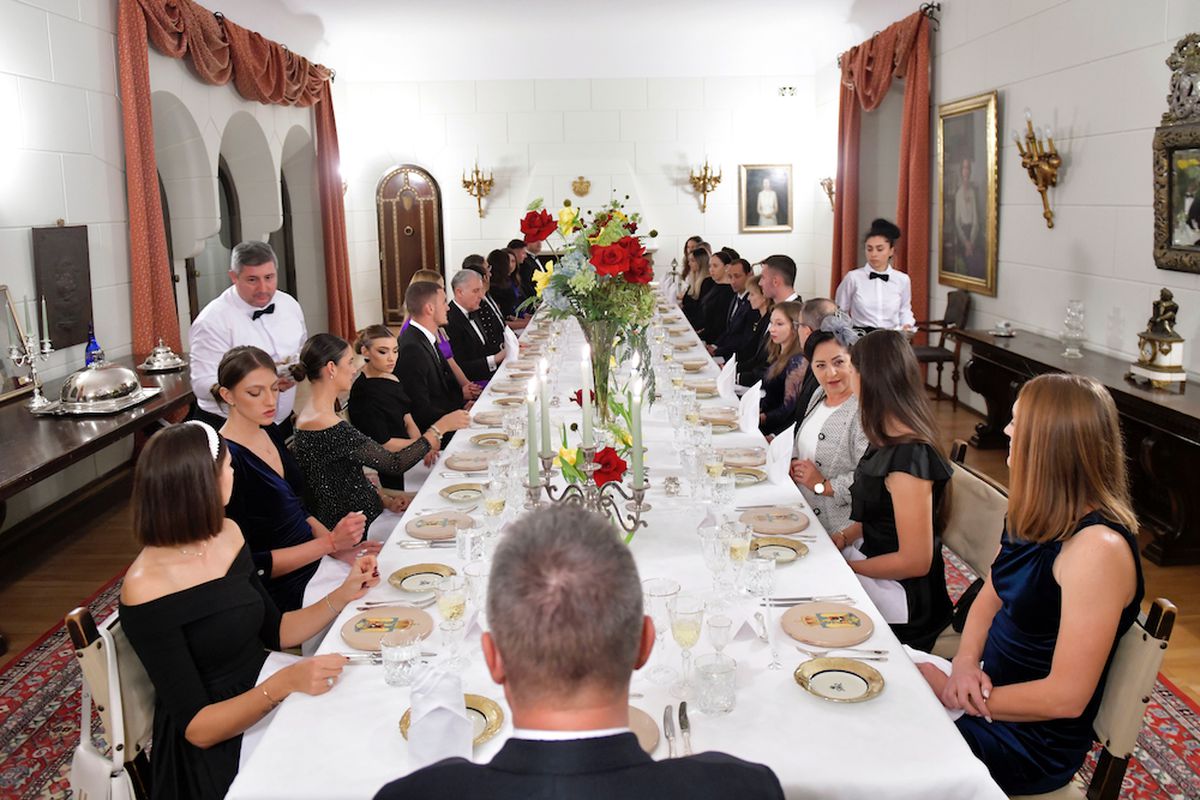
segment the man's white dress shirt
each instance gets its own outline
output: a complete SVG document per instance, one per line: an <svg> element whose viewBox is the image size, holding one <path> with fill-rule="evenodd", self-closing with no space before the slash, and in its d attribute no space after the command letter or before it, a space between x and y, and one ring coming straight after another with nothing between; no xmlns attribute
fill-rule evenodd
<svg viewBox="0 0 1200 800"><path fill-rule="evenodd" d="M846 274L837 290L835 301L839 308L851 317L853 324L872 328L896 330L906 326L915 326L911 297L911 282L908 275L889 266L883 273L876 273L868 264ZM887 276L873 279L872 274Z"/></svg>
<svg viewBox="0 0 1200 800"><path fill-rule="evenodd" d="M210 390L217 380L218 366L225 353L236 346L256 346L268 353L278 365L278 372L284 372L287 364L295 363L308 336L302 310L296 299L281 291L276 291L268 306L274 305L273 313L260 315L257 320L253 319L254 312L261 310L245 302L237 293L236 286L232 285L203 309L191 326L189 351L192 388L200 408L210 413L226 417L226 411L215 402ZM279 394L275 422L283 422L291 414L295 400L295 387Z"/></svg>

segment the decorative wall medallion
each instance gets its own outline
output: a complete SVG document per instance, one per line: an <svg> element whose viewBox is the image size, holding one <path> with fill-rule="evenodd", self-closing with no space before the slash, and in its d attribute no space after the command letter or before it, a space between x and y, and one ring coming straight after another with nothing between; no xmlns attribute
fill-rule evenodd
<svg viewBox="0 0 1200 800"><path fill-rule="evenodd" d="M575 195L579 197L585 197L590 191L591 182L587 180L581 174L576 180L572 182L572 189Z"/></svg>

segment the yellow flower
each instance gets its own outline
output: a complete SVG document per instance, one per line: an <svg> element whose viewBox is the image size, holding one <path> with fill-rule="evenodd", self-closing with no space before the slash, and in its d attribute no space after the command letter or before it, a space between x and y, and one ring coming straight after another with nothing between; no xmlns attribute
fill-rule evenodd
<svg viewBox="0 0 1200 800"><path fill-rule="evenodd" d="M628 220L627 216L622 212L618 210L612 210L612 216L618 219L623 222Z"/></svg>
<svg viewBox="0 0 1200 800"><path fill-rule="evenodd" d="M576 208L568 206L561 209L558 214L558 230L561 235L565 237L572 231L578 220L579 213Z"/></svg>
<svg viewBox="0 0 1200 800"><path fill-rule="evenodd" d="M624 445L628 446L632 446L633 440L631 434L624 430L619 431L620 438Z"/></svg>
<svg viewBox="0 0 1200 800"><path fill-rule="evenodd" d="M555 460L555 466L561 469L565 463L575 467L578 460L578 450L565 447L561 447Z"/></svg>
<svg viewBox="0 0 1200 800"><path fill-rule="evenodd" d="M553 275L554 269L554 262L550 261L543 267L533 273L532 279L534 284L537 298L540 298Z"/></svg>

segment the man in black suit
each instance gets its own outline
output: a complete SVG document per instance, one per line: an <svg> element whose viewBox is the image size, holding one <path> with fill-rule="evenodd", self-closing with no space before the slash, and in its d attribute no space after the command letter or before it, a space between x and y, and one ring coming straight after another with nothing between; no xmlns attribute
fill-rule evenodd
<svg viewBox="0 0 1200 800"><path fill-rule="evenodd" d="M825 319L838 313L838 308L834 301L827 298L813 298L804 303L801 312L801 324L798 331L802 349L806 343L809 336L815 331L820 330ZM806 360L806 370L796 404L795 419L798 429L806 415L809 404L819 385L810 364Z"/></svg>
<svg viewBox="0 0 1200 800"><path fill-rule="evenodd" d="M445 292L438 284L430 282L414 282L406 290L405 303L411 322L399 338L399 355L394 371L410 397L412 415L419 428L424 430L451 411L471 406L437 346L436 331L446 323L448 310Z"/></svg>
<svg viewBox="0 0 1200 800"><path fill-rule="evenodd" d="M492 376L505 357L503 334L498 338L488 335L478 313L484 296L484 286L482 276L470 269L458 271L451 280L453 299L449 305L447 331L455 360L470 381L486 381Z"/></svg>
<svg viewBox="0 0 1200 800"><path fill-rule="evenodd" d="M375 800L444 797L459 800L525 798L621 798L625 800L684 798L691 800L783 798L781 786L769 768L713 752L656 762L643 751L628 728L630 672L646 663L654 642L654 626L642 609L642 590L633 557L605 517L573 506L555 506L528 513L515 523L498 547L492 564L487 609L491 632L482 634L482 652L493 680L502 685L512 713L513 735L489 764L478 765L461 758L443 760L382 787Z"/></svg>
<svg viewBox="0 0 1200 800"><path fill-rule="evenodd" d="M490 281L490 267L482 255L472 254L464 258L462 265L463 269L470 269L480 274L483 279L484 293L478 311L472 316L478 323L488 340L503 343L504 337L504 330L508 325L503 313L487 292Z"/></svg>
<svg viewBox="0 0 1200 800"><path fill-rule="evenodd" d="M734 259L726 269L726 274L733 296L729 305L728 316L724 333L715 343L709 346L710 354L727 360L741 349L753 335L753 324L756 316L751 306L747 284L751 274L750 264L743 259Z"/></svg>

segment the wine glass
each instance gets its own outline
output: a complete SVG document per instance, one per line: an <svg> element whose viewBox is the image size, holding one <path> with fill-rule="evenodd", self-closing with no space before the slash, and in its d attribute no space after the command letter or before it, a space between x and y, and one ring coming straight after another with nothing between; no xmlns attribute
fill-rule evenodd
<svg viewBox="0 0 1200 800"><path fill-rule="evenodd" d="M462 671L467 665L467 659L460 654L461 645L465 638L466 630L465 620L460 619L445 619L438 626L444 651L442 661L443 666L449 671L457 673Z"/></svg>
<svg viewBox="0 0 1200 800"><path fill-rule="evenodd" d="M676 643L681 649L682 679L671 687L672 694L679 699L687 700L692 697L694 689L691 679L691 650L699 641L703 622L705 606L701 597L688 593L680 593L673 597L668 603L672 635Z"/></svg>
<svg viewBox="0 0 1200 800"><path fill-rule="evenodd" d="M765 555L761 555L754 558L748 559L746 563L747 575L747 587L751 594L764 601L769 599L775 588L775 578L776 562L774 558ZM764 604L766 608L766 624L771 650L771 661L768 667L772 670L779 670L782 666L779 656L776 636L773 629L773 611L769 602Z"/></svg>
<svg viewBox="0 0 1200 800"><path fill-rule="evenodd" d="M728 532L721 525L706 525L698 529L702 552L705 565L712 574L714 596L722 598L727 596L727 583L723 585L722 576L730 569L730 538Z"/></svg>
<svg viewBox="0 0 1200 800"><path fill-rule="evenodd" d="M486 532L489 537L493 536L498 530L500 519L506 508L509 488L506 482L498 480L491 480L485 485L483 501Z"/></svg>
<svg viewBox="0 0 1200 800"><path fill-rule="evenodd" d="M715 652L722 653L724 649L732 639L733 627L732 619L724 614L714 614L707 617L705 624L707 629L709 641Z"/></svg>
<svg viewBox="0 0 1200 800"><path fill-rule="evenodd" d="M463 570L471 600L479 611L481 618L486 613L488 585L490 573L490 566L486 560L475 560L466 564Z"/></svg>
<svg viewBox="0 0 1200 800"><path fill-rule="evenodd" d="M671 682L676 676L675 670L663 663L664 656L662 644L669 622L668 602L680 592L679 582L666 578L647 578L642 583L646 613L650 615L655 627L655 640L654 659L657 663L647 671L647 676L651 682L661 685Z"/></svg>
<svg viewBox="0 0 1200 800"><path fill-rule="evenodd" d="M436 585L437 607L439 612L445 620L459 620L465 617L467 598L466 579L461 575L456 574L441 578Z"/></svg>
<svg viewBox="0 0 1200 800"><path fill-rule="evenodd" d="M511 408L506 415L504 421L504 431L508 438L508 444L511 449L520 450L525 447L526 438L527 418L526 412L521 408Z"/></svg>
<svg viewBox="0 0 1200 800"><path fill-rule="evenodd" d="M677 362L672 362L668 367L668 372L669 378L673 391L677 393L684 385L684 375L685 371L681 363Z"/></svg>

